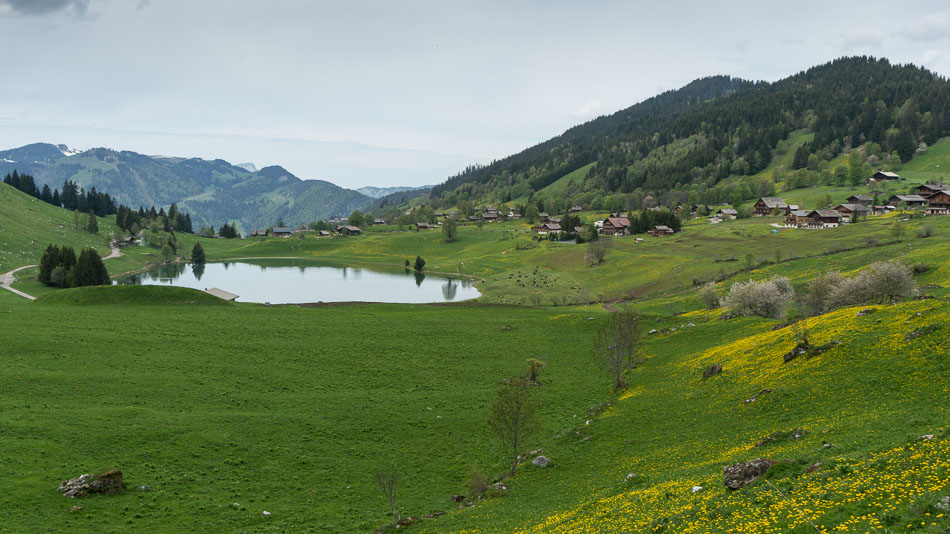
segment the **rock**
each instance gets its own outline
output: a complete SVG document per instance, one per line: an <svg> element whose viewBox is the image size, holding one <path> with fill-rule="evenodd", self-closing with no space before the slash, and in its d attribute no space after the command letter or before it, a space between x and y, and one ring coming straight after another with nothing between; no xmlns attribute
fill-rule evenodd
<svg viewBox="0 0 950 534"><path fill-rule="evenodd" d="M652 334L656 334L657 332L657 330L656 329L652 329L647 333Z"/></svg>
<svg viewBox="0 0 950 534"><path fill-rule="evenodd" d="M82 506L73 506L70 510L70 512L74 513L75 512L81 511L83 508Z"/></svg>
<svg viewBox="0 0 950 534"><path fill-rule="evenodd" d="M144 485L139 488L140 490L141 491L146 492L150 490L151 489L149 485Z"/></svg>
<svg viewBox="0 0 950 534"><path fill-rule="evenodd" d="M728 466L724 466L724 481L727 488L731 490L736 490L745 486L752 482L764 474L773 465L778 462L770 459L760 458L746 462L741 462Z"/></svg>
<svg viewBox="0 0 950 534"><path fill-rule="evenodd" d="M123 473L119 470L111 470L98 475L86 474L69 480L63 481L62 485L57 489L70 498L81 497L93 493L108 495L118 494L125 490L125 486L123 480Z"/></svg>
<svg viewBox="0 0 950 534"><path fill-rule="evenodd" d="M236 503L232 503L232 506L236 508L240 508L241 505L240 504L235 502Z"/></svg>
<svg viewBox="0 0 950 534"><path fill-rule="evenodd" d="M265 511L262 512L263 517L264 516L270 516L271 514L270 512L265 510Z"/></svg>
<svg viewBox="0 0 950 534"><path fill-rule="evenodd" d="M691 488L691 492L694 493L696 493L703 490L703 487L701 486L696 485Z"/></svg>
<svg viewBox="0 0 950 534"><path fill-rule="evenodd" d="M549 462L550 462L548 458L544 456L538 456L532 460L532 464L539 467L544 467L548 466Z"/></svg>
<svg viewBox="0 0 950 534"><path fill-rule="evenodd" d="M817 463L812 464L807 468L805 472L807 473L811 473L815 471L822 465L820 462L815 462Z"/></svg>
<svg viewBox="0 0 950 534"><path fill-rule="evenodd" d="M857 317L860 317L868 315L874 312L876 310L872 309L863 309L856 314Z"/></svg>
<svg viewBox="0 0 950 534"><path fill-rule="evenodd" d="M464 501L465 497L464 495L453 495L451 498L452 501L456 502L460 502Z"/></svg>
<svg viewBox="0 0 950 534"><path fill-rule="evenodd" d="M427 519L431 519L445 514L447 512L443 511L435 511L437 512L432 512L423 516Z"/></svg>
<svg viewBox="0 0 950 534"><path fill-rule="evenodd" d="M704 380L719 374L722 372L722 364L713 364L705 369L702 376Z"/></svg>
<svg viewBox="0 0 950 534"><path fill-rule="evenodd" d="M800 342L790 351L783 356L784 362L788 362L792 360L801 355L807 354L809 347L808 343Z"/></svg>
<svg viewBox="0 0 950 534"><path fill-rule="evenodd" d="M925 440L930 440L934 438L934 435L932 434L928 434L926 435L920 436L920 438L918 439Z"/></svg>
<svg viewBox="0 0 950 534"><path fill-rule="evenodd" d="M413 517L402 518L397 522L397 526L402 527L410 526L419 520L419 517L411 516Z"/></svg>
<svg viewBox="0 0 950 534"><path fill-rule="evenodd" d="M772 392L772 389L768 388L765 388L751 397L751 398L745 400L742 404L750 404L754 402L759 398L764 395Z"/></svg>

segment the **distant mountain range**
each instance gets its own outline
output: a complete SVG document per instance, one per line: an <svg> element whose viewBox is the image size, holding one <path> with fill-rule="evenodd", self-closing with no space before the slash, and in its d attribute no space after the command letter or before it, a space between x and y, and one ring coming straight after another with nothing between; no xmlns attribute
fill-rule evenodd
<svg viewBox="0 0 950 534"><path fill-rule="evenodd" d="M72 150L65 145L38 143L0 152L0 176L15 170L33 175L39 185L48 184L53 188L60 187L65 180L71 180L88 189L94 187L111 195L119 202L134 207L167 206L173 203L191 214L196 227L212 225L216 228L228 221L238 221L245 231L277 224L281 219L290 226L339 215L347 215L356 209L364 210L371 206L376 198L397 191L415 190L419 188L362 188L370 194L343 188L322 180L302 180L280 166L270 166L259 170L251 163L235 165L223 160L144 155L135 152L98 148L82 151Z"/></svg>
<svg viewBox="0 0 950 534"><path fill-rule="evenodd" d="M360 193L374 199L379 199L389 195L411 191L415 191L425 189L430 189L434 186L428 185L427 186L407 187L409 186L386 187L373 187L369 186L356 189Z"/></svg>

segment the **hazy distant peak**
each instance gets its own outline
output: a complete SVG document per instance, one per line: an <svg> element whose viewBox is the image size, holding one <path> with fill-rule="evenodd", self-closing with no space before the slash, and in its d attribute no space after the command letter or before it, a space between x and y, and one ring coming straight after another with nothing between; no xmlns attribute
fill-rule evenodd
<svg viewBox="0 0 950 534"><path fill-rule="evenodd" d="M423 189L432 188L431 184L426 186L405 186L383 187L376 187L368 186L356 189L356 191L366 196L376 199L392 194Z"/></svg>
<svg viewBox="0 0 950 534"><path fill-rule="evenodd" d="M234 164L235 167L241 168L248 171L249 172L258 172L258 168L256 167L254 163L248 162L244 163L242 163Z"/></svg>
<svg viewBox="0 0 950 534"><path fill-rule="evenodd" d="M64 144L59 144L55 147L60 150L64 156L68 156L67 157L75 155L82 153L80 150L73 149Z"/></svg>

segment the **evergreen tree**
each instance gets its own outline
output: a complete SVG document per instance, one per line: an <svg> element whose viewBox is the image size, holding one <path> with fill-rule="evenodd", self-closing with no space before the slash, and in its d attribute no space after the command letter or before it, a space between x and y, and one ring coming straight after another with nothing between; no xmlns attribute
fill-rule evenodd
<svg viewBox="0 0 950 534"><path fill-rule="evenodd" d="M83 250L74 266L69 271L67 277L70 287L76 287L98 285L108 285L110 281L107 271L101 259L98 254L94 249L89 248Z"/></svg>
<svg viewBox="0 0 950 534"><path fill-rule="evenodd" d="M95 214L91 209L88 214L88 221L86 226L86 230L91 233L98 233L99 229L97 219Z"/></svg>
<svg viewBox="0 0 950 534"><path fill-rule="evenodd" d="M54 269L61 264L61 260L60 249L56 246L50 244L45 251L40 260L39 268L38 281L46 285L51 285L51 274Z"/></svg>
<svg viewBox="0 0 950 534"><path fill-rule="evenodd" d="M205 263L206 259L205 253L202 246L200 242L196 242L191 252L191 261L196 264L201 264Z"/></svg>

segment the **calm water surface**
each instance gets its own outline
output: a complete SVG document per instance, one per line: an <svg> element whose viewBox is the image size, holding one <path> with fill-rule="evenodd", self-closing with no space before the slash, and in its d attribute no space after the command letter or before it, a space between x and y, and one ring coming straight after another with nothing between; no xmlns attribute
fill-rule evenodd
<svg viewBox="0 0 950 534"><path fill-rule="evenodd" d="M236 300L241 302L270 303L346 302L351 301L401 303L427 303L468 300L481 296L470 280L412 273L386 273L351 267L330 267L298 264L292 265L264 265L237 262L233 263L208 263L203 266L184 264L163 265L144 273L131 276L119 282L123 284L165 285L198 289L218 288L239 295Z"/></svg>

